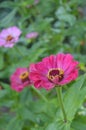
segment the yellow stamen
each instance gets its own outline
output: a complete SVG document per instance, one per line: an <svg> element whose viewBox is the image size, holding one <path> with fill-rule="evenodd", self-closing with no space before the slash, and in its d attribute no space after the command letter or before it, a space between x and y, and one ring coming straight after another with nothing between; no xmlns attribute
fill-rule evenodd
<svg viewBox="0 0 86 130"><path fill-rule="evenodd" d="M63 78L64 72L62 69L58 68L53 68L49 70L47 76L50 81L52 81L57 78L60 80Z"/></svg>
<svg viewBox="0 0 86 130"><path fill-rule="evenodd" d="M21 80L24 80L28 78L29 74L28 72L25 72L21 74L20 77Z"/></svg>

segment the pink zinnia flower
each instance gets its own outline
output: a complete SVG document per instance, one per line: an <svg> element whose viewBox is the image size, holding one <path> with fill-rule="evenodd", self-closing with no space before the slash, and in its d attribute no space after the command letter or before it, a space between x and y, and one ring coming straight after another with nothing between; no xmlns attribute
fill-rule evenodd
<svg viewBox="0 0 86 130"><path fill-rule="evenodd" d="M78 70L77 68L78 62L74 60L73 56L70 54L64 54L60 53L62 54L52 55L43 59L42 62L39 62L35 64L31 64L30 67L30 77L33 83L36 88L40 88L42 87L48 90L56 86L59 86L64 85L72 81L73 80L75 80L78 76Z"/></svg>
<svg viewBox="0 0 86 130"><path fill-rule="evenodd" d="M29 78L29 73L27 68L17 68L15 72L11 75L10 79L11 83L11 88L14 90L18 91L18 92L23 90L24 88L25 87L32 84L31 83L31 82Z"/></svg>
<svg viewBox="0 0 86 130"><path fill-rule="evenodd" d="M13 47L16 42L18 42L19 36L21 35L21 31L18 27L14 26L12 27L10 27L6 29L3 29L0 34L0 46L9 47L9 48Z"/></svg>
<svg viewBox="0 0 86 130"><path fill-rule="evenodd" d="M38 37L38 33L36 32L30 32L32 33L28 33L26 36L26 38L32 39Z"/></svg>

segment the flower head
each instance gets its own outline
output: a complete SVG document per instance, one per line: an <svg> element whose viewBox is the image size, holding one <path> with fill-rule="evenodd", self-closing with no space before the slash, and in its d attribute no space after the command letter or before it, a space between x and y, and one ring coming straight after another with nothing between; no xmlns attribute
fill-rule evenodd
<svg viewBox="0 0 86 130"><path fill-rule="evenodd" d="M10 78L11 84L12 89L13 89L19 92L20 90L21 92L24 88L25 87L31 84L31 82L29 78L29 73L27 68L17 68L15 72L12 74Z"/></svg>
<svg viewBox="0 0 86 130"><path fill-rule="evenodd" d="M13 47L16 42L18 42L19 36L21 35L21 31L18 27L14 26L12 27L10 27L6 29L3 29L0 33L0 46L9 47L9 48Z"/></svg>
<svg viewBox="0 0 86 130"><path fill-rule="evenodd" d="M67 54L59 53L61 54L53 55L52 55L43 59L42 61L35 64L31 64L30 67L30 77L33 83L36 88L40 88L42 87L48 90L56 86L59 86L64 85L72 81L73 80L75 80L78 76L78 67L77 69L78 62L74 60L73 56L71 54Z"/></svg>
<svg viewBox="0 0 86 130"><path fill-rule="evenodd" d="M37 37L38 37L38 33L36 32L30 32L32 33L28 33L26 36L26 38L33 39Z"/></svg>

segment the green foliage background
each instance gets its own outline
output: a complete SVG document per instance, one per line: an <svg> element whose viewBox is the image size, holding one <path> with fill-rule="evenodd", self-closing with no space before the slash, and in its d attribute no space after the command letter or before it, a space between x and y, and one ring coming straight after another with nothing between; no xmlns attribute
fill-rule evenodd
<svg viewBox="0 0 86 130"><path fill-rule="evenodd" d="M16 25L22 30L22 34L20 38L18 43L12 48L6 48L0 47L0 85L3 89L0 90L0 130L53 130L86 130L86 105L85 101L86 89L86 75L81 75L86 72L86 0L39 0L38 4L34 5L34 0L0 0L0 31L1 29ZM63 88L63 97L67 115L69 122L63 123L62 119L62 115L59 109L58 99L57 99L55 90L50 91L46 92L45 90L41 90L36 92L32 87L26 88L20 93L14 92L16 91L11 90L10 85L10 75L14 72L17 67L28 67L30 63L39 61L43 58L51 54L55 54L59 52L70 53L80 62L80 76L78 80L71 83ZM26 39L25 36L28 33L34 31L39 33L38 38L34 39ZM46 96L48 100L47 102L42 95Z"/></svg>

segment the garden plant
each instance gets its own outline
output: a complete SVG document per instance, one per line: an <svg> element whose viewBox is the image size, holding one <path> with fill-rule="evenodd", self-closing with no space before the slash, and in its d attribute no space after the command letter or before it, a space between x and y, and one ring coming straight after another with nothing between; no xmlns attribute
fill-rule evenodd
<svg viewBox="0 0 86 130"><path fill-rule="evenodd" d="M0 0L0 130L86 130L86 1L84 0Z"/></svg>

